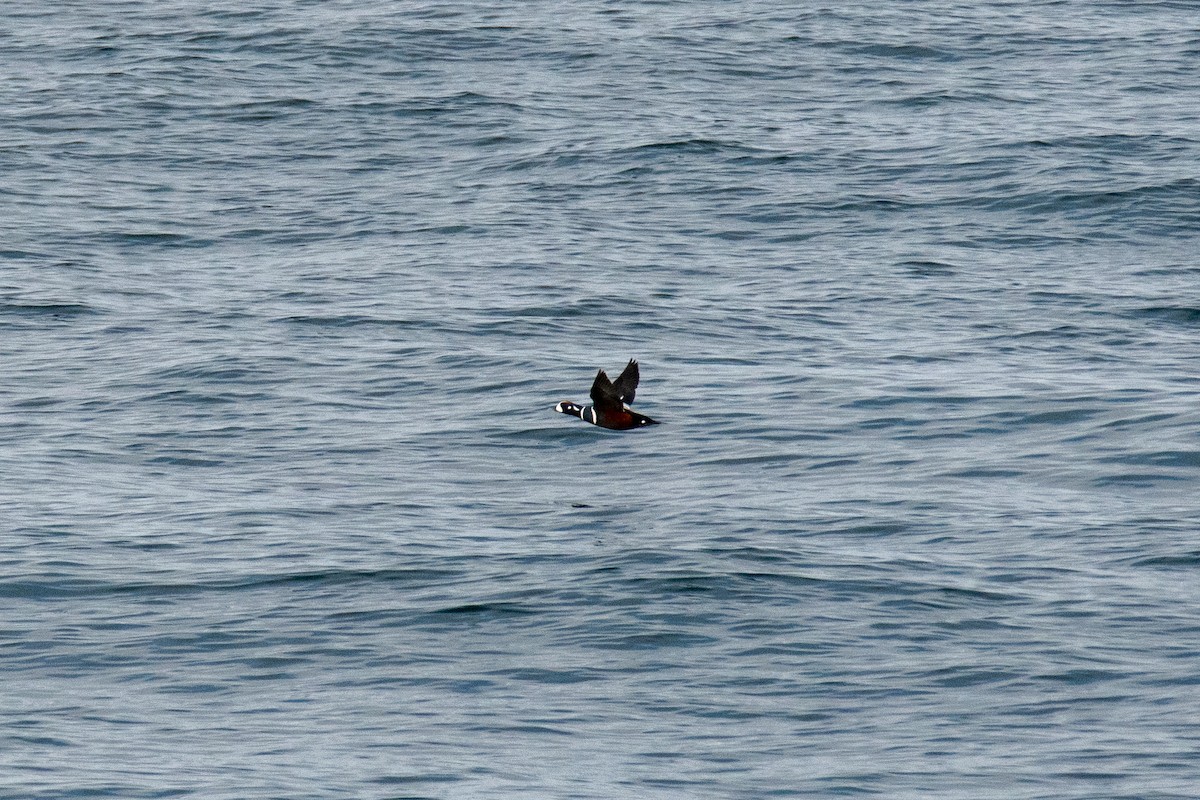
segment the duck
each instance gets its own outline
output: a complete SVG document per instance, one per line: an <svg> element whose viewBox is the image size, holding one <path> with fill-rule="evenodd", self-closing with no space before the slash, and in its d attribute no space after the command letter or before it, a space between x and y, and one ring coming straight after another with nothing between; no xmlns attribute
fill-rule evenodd
<svg viewBox="0 0 1200 800"><path fill-rule="evenodd" d="M591 405L583 406L571 401L563 401L555 404L555 411L577 417L592 424L612 430L628 430L661 423L628 408L634 399L639 379L639 366L636 360L631 359L615 381L611 381L603 369L599 369L590 391Z"/></svg>

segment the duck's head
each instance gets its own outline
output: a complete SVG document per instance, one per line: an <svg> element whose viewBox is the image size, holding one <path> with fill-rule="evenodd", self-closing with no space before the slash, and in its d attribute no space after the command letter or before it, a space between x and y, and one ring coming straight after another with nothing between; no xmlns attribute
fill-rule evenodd
<svg viewBox="0 0 1200 800"><path fill-rule="evenodd" d="M579 405L571 401L561 401L555 405L554 409L558 412L575 416L579 416L582 409Z"/></svg>

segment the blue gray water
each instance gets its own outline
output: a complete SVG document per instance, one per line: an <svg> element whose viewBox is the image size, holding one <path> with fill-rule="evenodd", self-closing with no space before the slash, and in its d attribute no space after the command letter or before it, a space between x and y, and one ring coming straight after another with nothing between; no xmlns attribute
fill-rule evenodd
<svg viewBox="0 0 1200 800"><path fill-rule="evenodd" d="M1194 798L1200 795L1200 194L1200 27L1193 2L551 2L15 2L0 13L0 798L38 798L921 798ZM664 425L616 434L552 412L559 399L585 400L595 369L618 370L631 357L643 364L636 407Z"/></svg>

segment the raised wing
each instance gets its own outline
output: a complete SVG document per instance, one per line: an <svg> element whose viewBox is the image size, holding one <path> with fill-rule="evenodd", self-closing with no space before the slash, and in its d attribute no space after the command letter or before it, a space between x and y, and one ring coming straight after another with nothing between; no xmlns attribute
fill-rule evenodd
<svg viewBox="0 0 1200 800"><path fill-rule="evenodd" d="M620 408L622 403L621 398L617 390L606 374L604 370L599 369L590 391L590 397L597 408Z"/></svg>
<svg viewBox="0 0 1200 800"><path fill-rule="evenodd" d="M637 360L630 360L626 367L613 384L615 390L619 397L620 401L626 404L632 404L635 397L636 388L639 382L639 368Z"/></svg>

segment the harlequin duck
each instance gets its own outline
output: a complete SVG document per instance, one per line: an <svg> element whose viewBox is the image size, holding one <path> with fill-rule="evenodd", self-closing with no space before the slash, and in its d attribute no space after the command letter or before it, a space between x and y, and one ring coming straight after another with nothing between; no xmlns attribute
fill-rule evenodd
<svg viewBox="0 0 1200 800"><path fill-rule="evenodd" d="M611 382L602 368L598 371L590 392L593 405L582 407L574 402L564 401L554 406L557 412L579 417L585 421L603 427L616 430L626 430L660 423L630 410L628 404L633 402L639 378L639 368L636 360L631 360L616 380Z"/></svg>

